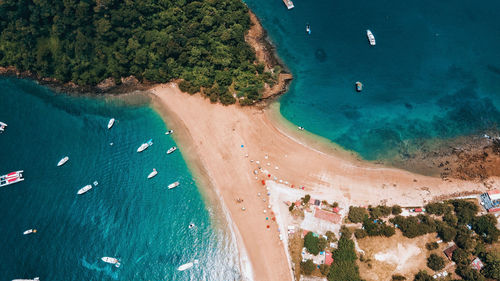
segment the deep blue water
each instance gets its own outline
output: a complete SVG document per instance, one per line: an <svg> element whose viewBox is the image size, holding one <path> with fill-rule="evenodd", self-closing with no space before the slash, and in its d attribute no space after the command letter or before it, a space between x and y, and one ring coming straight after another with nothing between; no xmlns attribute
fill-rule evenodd
<svg viewBox="0 0 500 281"><path fill-rule="evenodd" d="M281 0L244 0L261 20L277 49L279 55L290 69L295 78L288 93L280 99L282 115L290 121L360 154L365 159L391 158L397 155L399 147L425 139L446 139L463 135L478 134L486 129L497 128L500 121L500 25L498 18L500 2L496 0L473 1L465 0L450 1L344 0L335 1L327 0L294 0L295 8L288 11ZM376 37L377 45L372 48L368 43L365 29L370 29ZM357 80L365 84L362 93L356 93L354 85ZM305 27L309 23L313 34L306 36Z"/></svg>
<svg viewBox="0 0 500 281"><path fill-rule="evenodd" d="M0 174L23 169L25 178L24 182L0 188L0 280L38 277L42 280L58 281L79 280L239 280L240 275L235 246L220 220L214 217L218 213L217 207L206 205L179 151L167 156L165 151L175 144L171 137L164 134L166 127L160 117L148 106L131 106L99 99L75 98L55 93L30 81L13 79L0 79L0 120L8 124L7 130L0 137ZM99 260L104 256L118 257L123 265L118 269ZM198 259L200 264L187 271L179 273L177 266ZM98 185L84 195L77 196L77 189L98 180ZM151 138L155 144L142 153L136 153L137 146ZM177 189L167 190L167 184L178 180L182 183ZM110 117L118 119L111 131L105 128ZM57 162L66 155L71 158L63 167L56 167ZM23 236L23 230L36 228L39 233ZM147 176L155 167L159 173L155 178L148 180ZM187 228L191 222L196 224L196 228Z"/></svg>

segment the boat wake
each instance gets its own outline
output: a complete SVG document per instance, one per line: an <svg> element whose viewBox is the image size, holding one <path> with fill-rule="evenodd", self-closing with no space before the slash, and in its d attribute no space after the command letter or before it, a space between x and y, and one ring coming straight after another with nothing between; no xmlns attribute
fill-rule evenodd
<svg viewBox="0 0 500 281"><path fill-rule="evenodd" d="M114 270L117 267L113 267L107 266L99 267L100 261L100 259L95 259L97 260L93 263L89 263L84 256L81 260L82 262L82 266L90 270L104 273L110 277L115 280L118 280L119 276L118 275L118 271Z"/></svg>

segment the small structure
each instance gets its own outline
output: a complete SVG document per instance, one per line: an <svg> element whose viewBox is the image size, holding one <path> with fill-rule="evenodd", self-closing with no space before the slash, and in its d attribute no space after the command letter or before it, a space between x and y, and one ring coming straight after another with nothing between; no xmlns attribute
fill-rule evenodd
<svg viewBox="0 0 500 281"><path fill-rule="evenodd" d="M450 261L452 260L452 256L454 251L458 248L456 244L453 244L452 246L444 250L444 254L447 256Z"/></svg>
<svg viewBox="0 0 500 281"><path fill-rule="evenodd" d="M488 212L495 212L500 211L500 190L494 189L496 190L491 190L485 193L480 195L481 203Z"/></svg>
<svg viewBox="0 0 500 281"><path fill-rule="evenodd" d="M340 215L336 213L330 212L325 211L319 208L316 208L314 215L314 217L324 220L328 221L335 224L339 224L341 220L341 216Z"/></svg>
<svg viewBox="0 0 500 281"><path fill-rule="evenodd" d="M478 257L477 257L472 261L471 266L471 267L477 270L478 271L480 271L484 266L484 265Z"/></svg>

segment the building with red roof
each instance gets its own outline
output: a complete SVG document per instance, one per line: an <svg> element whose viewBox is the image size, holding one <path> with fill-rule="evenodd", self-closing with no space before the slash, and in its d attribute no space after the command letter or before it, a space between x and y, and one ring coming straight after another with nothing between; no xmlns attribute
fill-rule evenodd
<svg viewBox="0 0 500 281"><path fill-rule="evenodd" d="M331 222L332 223L336 224L340 223L341 219L341 216L338 214L322 210L323 209L317 208L314 214L314 217Z"/></svg>
<svg viewBox="0 0 500 281"><path fill-rule="evenodd" d="M325 263L323 264L330 265L334 262L333 261L332 253L328 251L326 251L325 254Z"/></svg>
<svg viewBox="0 0 500 281"><path fill-rule="evenodd" d="M480 271L484 266L484 265L478 257L477 257L472 261L471 266L471 267L477 270L478 271Z"/></svg>

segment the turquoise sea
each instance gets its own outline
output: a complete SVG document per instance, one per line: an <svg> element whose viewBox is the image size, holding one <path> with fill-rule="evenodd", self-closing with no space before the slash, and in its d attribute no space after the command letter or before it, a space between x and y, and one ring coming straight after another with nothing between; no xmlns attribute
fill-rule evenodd
<svg viewBox="0 0 500 281"><path fill-rule="evenodd" d="M364 159L387 159L397 156L400 152L418 148L419 141L429 139L447 139L462 135L481 134L487 129L497 129L500 122L500 22L498 18L500 2L496 0L473 1L467 0L448 1L346 0L316 0L312 1L294 0L295 8L288 11L281 0L244 0L261 20L279 54L294 76L290 89L280 100L282 115L292 122L360 154ZM366 29L371 29L378 43L373 48L369 45L366 35ZM360 80L364 85L363 93L356 93L354 83ZM305 31L306 24L310 24L312 32L309 36Z"/></svg>
<svg viewBox="0 0 500 281"><path fill-rule="evenodd" d="M206 195L200 193L180 153L176 152L167 156L165 151L175 144L171 137L164 134L167 128L160 117L147 105L127 105L122 102L57 94L28 80L0 78L0 120L8 124L6 131L0 135L0 174L23 169L26 181L0 188L0 280L39 277L43 280L57 281L86 280L241 280L236 246L216 204L207 204ZM99 260L104 256L117 257L121 262L121 267L116 268ZM176 271L177 266L198 259L199 264L184 272ZM76 195L78 189L95 181L99 184L84 195ZM138 146L151 138L155 144L140 154L136 152ZM70 159L63 167L56 167L57 162L66 154ZM167 191L167 184L178 180L182 183L179 187ZM111 130L105 129L111 116L117 120ZM155 178L147 180L147 176L155 167L159 173ZM37 234L23 235L23 231L34 228L38 230ZM189 223L193 223L197 226L189 230Z"/></svg>

